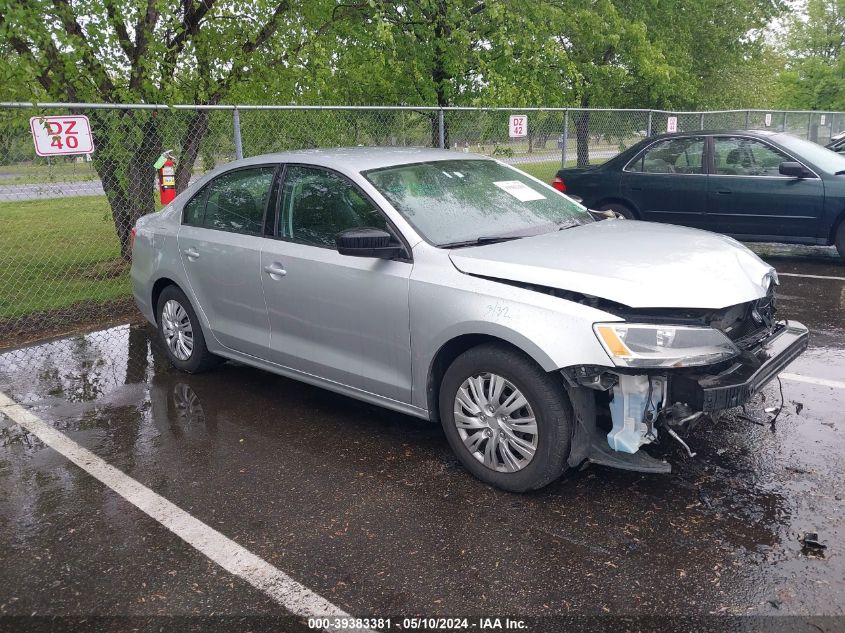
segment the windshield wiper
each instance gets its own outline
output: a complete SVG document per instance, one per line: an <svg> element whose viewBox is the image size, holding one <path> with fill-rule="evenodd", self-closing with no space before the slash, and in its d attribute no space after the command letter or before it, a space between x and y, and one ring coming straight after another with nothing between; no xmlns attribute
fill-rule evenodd
<svg viewBox="0 0 845 633"><path fill-rule="evenodd" d="M456 248L496 243L518 239L526 236L520 235L507 235L505 236L484 236L470 240L460 241L442 244L439 244L438 247L443 248Z"/></svg>
<svg viewBox="0 0 845 633"><path fill-rule="evenodd" d="M834 172L834 175L845 175L845 170L842 170Z"/></svg>
<svg viewBox="0 0 845 633"><path fill-rule="evenodd" d="M552 227L548 230L539 231L533 230L494 236L483 236L469 240L459 241L437 245L441 248L457 248L490 244L508 241L545 234L550 232L563 230L577 225L574 223L565 223L563 222L545 226L544 228Z"/></svg>

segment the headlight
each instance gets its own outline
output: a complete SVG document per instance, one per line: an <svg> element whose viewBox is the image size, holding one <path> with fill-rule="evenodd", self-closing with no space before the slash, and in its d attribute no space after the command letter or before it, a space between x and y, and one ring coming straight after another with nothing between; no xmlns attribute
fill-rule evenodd
<svg viewBox="0 0 845 633"><path fill-rule="evenodd" d="M699 366L713 364L736 356L739 352L732 342L722 333L712 328L702 327L650 324L598 323L593 326L594 332L616 366L638 368L662 368Z"/></svg>

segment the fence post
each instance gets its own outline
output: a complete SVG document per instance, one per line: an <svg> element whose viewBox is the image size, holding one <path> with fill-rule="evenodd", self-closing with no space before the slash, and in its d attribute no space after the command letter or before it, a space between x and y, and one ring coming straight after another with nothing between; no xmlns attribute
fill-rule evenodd
<svg viewBox="0 0 845 633"><path fill-rule="evenodd" d="M784 132L786 131L787 119L787 111L784 111L783 114L782 124L781 131Z"/></svg>
<svg viewBox="0 0 845 633"><path fill-rule="evenodd" d="M438 111L438 123L439 129L438 134L439 148L445 149L445 127L444 112L442 107Z"/></svg>
<svg viewBox="0 0 845 633"><path fill-rule="evenodd" d="M810 113L809 112L808 117L807 135L806 138L807 140L811 140L812 121L813 115L814 114Z"/></svg>
<svg viewBox="0 0 845 633"><path fill-rule="evenodd" d="M749 129L750 125L750 110L746 110L745 123L745 130Z"/></svg>
<svg viewBox="0 0 845 633"><path fill-rule="evenodd" d="M568 129L569 113L568 109L564 109L564 114L563 137L562 148L561 167L562 169L566 168L567 159L568 143Z"/></svg>
<svg viewBox="0 0 845 633"><path fill-rule="evenodd" d="M700 115L700 130L704 130L705 128L705 114L702 112Z"/></svg>
<svg viewBox="0 0 845 633"><path fill-rule="evenodd" d="M233 119L234 137L235 153L236 159L243 159L243 152L241 132L239 112L238 108L236 106L233 110Z"/></svg>
<svg viewBox="0 0 845 633"><path fill-rule="evenodd" d="M652 110L649 110L648 113L647 128L647 132L646 136L651 138L652 134L653 112Z"/></svg>

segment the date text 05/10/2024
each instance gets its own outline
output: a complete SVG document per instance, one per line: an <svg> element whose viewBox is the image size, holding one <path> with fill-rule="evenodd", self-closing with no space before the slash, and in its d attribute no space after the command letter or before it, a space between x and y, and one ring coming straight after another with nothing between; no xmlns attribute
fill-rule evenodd
<svg viewBox="0 0 845 633"><path fill-rule="evenodd" d="M525 630L528 625L522 620L518 619L494 617L462 618L419 617L395 618L377 618L335 617L331 618L308 618L308 627L312 629L329 630L358 630L365 629L387 631L396 627L402 630L419 630L442 631L471 630L489 631L496 630Z"/></svg>

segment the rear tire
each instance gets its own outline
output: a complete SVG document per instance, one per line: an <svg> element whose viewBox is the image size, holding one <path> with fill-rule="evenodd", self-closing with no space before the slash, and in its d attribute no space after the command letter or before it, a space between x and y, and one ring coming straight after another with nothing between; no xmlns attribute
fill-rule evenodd
<svg viewBox="0 0 845 633"><path fill-rule="evenodd" d="M504 345L484 344L469 350L458 357L447 370L441 383L439 409L444 432L452 449L463 466L483 482L508 491L519 492L538 489L552 482L564 472L569 454L573 412L560 377L546 372L527 356ZM519 396L524 397L525 405L511 411L521 400Z"/></svg>
<svg viewBox="0 0 845 633"><path fill-rule="evenodd" d="M615 202L601 206L599 210L602 211L611 211L616 215L618 219L623 219L636 220L637 218L633 210L624 204Z"/></svg>
<svg viewBox="0 0 845 633"><path fill-rule="evenodd" d="M845 259L845 219L840 224L837 230L835 240L835 245L839 254L842 259Z"/></svg>
<svg viewBox="0 0 845 633"><path fill-rule="evenodd" d="M159 337L169 361L177 368L188 373L200 373L219 365L224 360L208 351L200 322L190 302L184 292L175 285L170 285L163 290L158 299L156 310Z"/></svg>

